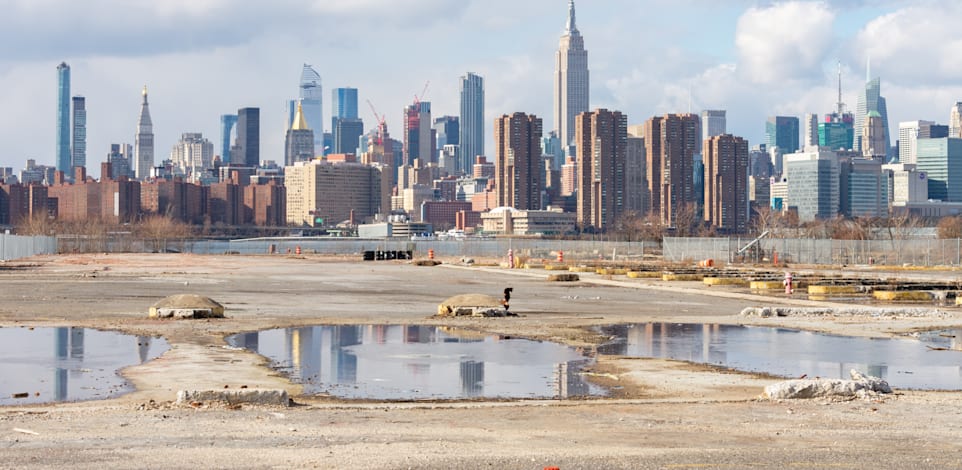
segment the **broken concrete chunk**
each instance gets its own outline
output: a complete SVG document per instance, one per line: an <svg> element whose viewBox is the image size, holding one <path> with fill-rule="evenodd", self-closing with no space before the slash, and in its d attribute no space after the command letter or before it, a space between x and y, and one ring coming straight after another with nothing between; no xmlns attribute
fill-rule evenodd
<svg viewBox="0 0 962 470"><path fill-rule="evenodd" d="M283 390L260 390L245 389L241 390L203 390L199 391L179 390L177 397L177 403L183 405L198 402L221 402L230 405L241 404L290 406L290 400L287 391Z"/></svg>
<svg viewBox="0 0 962 470"><path fill-rule="evenodd" d="M804 399L828 397L865 397L881 393L893 393L888 383L880 378L864 375L854 369L849 372L853 380L833 379L806 379L790 380L770 385L765 387L764 395L770 399Z"/></svg>
<svg viewBox="0 0 962 470"><path fill-rule="evenodd" d="M207 297L191 294L179 294L170 296L152 305L149 310L149 317L154 318L170 318L185 319L208 318L223 318L225 309L221 304Z"/></svg>

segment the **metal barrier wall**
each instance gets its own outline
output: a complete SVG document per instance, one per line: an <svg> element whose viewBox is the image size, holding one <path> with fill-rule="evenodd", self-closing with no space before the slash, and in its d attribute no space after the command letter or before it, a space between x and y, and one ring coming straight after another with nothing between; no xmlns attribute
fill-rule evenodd
<svg viewBox="0 0 962 470"><path fill-rule="evenodd" d="M928 266L960 265L962 252L962 239L843 240L802 238L780 239L761 239L757 245L739 253L739 250L750 242L752 238L665 238L663 242L663 255L665 260L677 262L711 259L733 263L769 263L780 262L807 264L829 264L833 265L866 264Z"/></svg>
<svg viewBox="0 0 962 470"><path fill-rule="evenodd" d="M57 253L57 238L45 236L22 236L6 234L0 234L0 260L11 260L28 257L40 254L53 254Z"/></svg>

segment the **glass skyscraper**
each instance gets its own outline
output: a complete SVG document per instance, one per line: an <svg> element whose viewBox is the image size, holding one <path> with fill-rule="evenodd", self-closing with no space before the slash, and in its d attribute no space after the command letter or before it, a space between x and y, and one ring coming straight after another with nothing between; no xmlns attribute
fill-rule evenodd
<svg viewBox="0 0 962 470"><path fill-rule="evenodd" d="M332 137L333 145L331 150L335 153L356 153L359 146L359 140L364 131L363 122L358 116L357 88L343 87L332 89Z"/></svg>
<svg viewBox="0 0 962 470"><path fill-rule="evenodd" d="M470 173L476 157L484 154L484 78L469 72L460 78L460 116L459 120L460 160L458 170L466 174Z"/></svg>
<svg viewBox="0 0 962 470"><path fill-rule="evenodd" d="M310 64L303 64L299 88L299 99L288 101L288 115L285 130L290 129L296 113L298 102L300 102L303 115L309 128L314 131L315 149L324 149L323 134L322 88L320 75Z"/></svg>
<svg viewBox="0 0 962 470"><path fill-rule="evenodd" d="M70 107L71 103L70 90L70 66L63 62L57 66L58 80L57 118L56 151L56 170L64 172L65 175L71 175L71 165L72 161L71 150L71 122Z"/></svg>
<svg viewBox="0 0 962 470"><path fill-rule="evenodd" d="M348 118L355 119L359 118L358 113L358 96L356 88L344 87L340 88L336 88L332 90L332 118Z"/></svg>
<svg viewBox="0 0 962 470"><path fill-rule="evenodd" d="M862 152L862 134L865 121L869 112L876 112L881 116L883 129L884 148L879 155L886 155L886 162L893 158L891 154L891 140L889 136L889 126L887 112L887 107L885 98L880 95L880 78L870 78L870 70L867 66L867 81L864 88L858 95L854 126L853 148L857 151Z"/></svg>
<svg viewBox="0 0 962 470"><path fill-rule="evenodd" d="M794 153L799 150L799 120L797 117L781 116L774 116L768 118L766 125L766 132L768 148L777 146L783 155Z"/></svg>
<svg viewBox="0 0 962 470"><path fill-rule="evenodd" d="M232 140L232 130L237 123L238 117L236 114L227 114L221 116L221 137L220 142L221 152L220 156L223 163L231 163L231 157L230 152Z"/></svg>
<svg viewBox="0 0 962 470"><path fill-rule="evenodd" d="M72 130L71 167L86 167L86 121L85 98L82 96L73 96L72 101L73 108L72 115Z"/></svg>

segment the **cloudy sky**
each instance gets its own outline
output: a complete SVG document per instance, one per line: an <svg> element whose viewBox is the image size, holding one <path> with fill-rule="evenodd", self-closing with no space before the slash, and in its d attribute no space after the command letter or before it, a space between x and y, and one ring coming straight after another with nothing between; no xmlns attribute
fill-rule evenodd
<svg viewBox="0 0 962 470"><path fill-rule="evenodd" d="M458 78L469 70L485 77L487 122L499 114L522 111L542 116L550 128L554 55L567 15L567 0L286 0L260 1L205 0L0 0L0 104L0 165L21 169L27 157L54 166L56 116L57 64L64 60L72 67L72 94L86 95L88 114L88 169L96 176L111 142L133 143L142 86L148 85L158 161L166 157L181 133L200 131L217 144L219 116L247 106L261 107L261 159L282 160L286 100L295 97L302 63L312 64L322 74L326 123L330 119L330 89L347 85L359 88L360 112L369 129L374 117L364 101L369 99L387 119L390 133L399 137L402 108L430 82L425 99L432 102L434 115L458 114ZM729 132L746 137L753 146L763 139L765 116L831 112L836 100L836 62L843 64L843 100L854 109L856 93L865 80L865 58L871 56L872 74L880 76L894 130L900 120L929 119L947 124L950 105L962 99L962 33L962 3L957 0L858 0L777 2L760 0L579 0L576 17L590 54L591 106L622 110L633 125L660 113L727 109Z"/></svg>

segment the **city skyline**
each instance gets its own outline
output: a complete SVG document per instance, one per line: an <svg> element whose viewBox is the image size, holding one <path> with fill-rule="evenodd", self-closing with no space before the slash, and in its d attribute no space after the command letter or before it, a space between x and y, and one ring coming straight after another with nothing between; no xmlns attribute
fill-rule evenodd
<svg viewBox="0 0 962 470"><path fill-rule="evenodd" d="M101 18L66 4L49 18L30 2L14 3L2 24L27 47L0 57L0 96L13 112L0 119L0 165L20 169L27 158L53 166L55 133L52 115L36 121L17 118L27 112L56 108L54 66L63 60L72 66L72 92L87 97L87 162L94 175L113 143L132 143L142 84L149 85L157 148L170 148L185 131L219 135L219 116L245 106L263 109L261 159L283 160L285 101L290 99L300 63L315 63L326 89L356 87L362 100L370 99L395 135L401 135L401 110L428 80L432 85L426 96L436 115L458 114L458 77L470 70L486 78L486 126L499 115L519 111L552 119L552 70L558 38L564 31L568 2L542 0L513 5L510 19L492 14L501 4L412 0L398 3L374 1L356 3L324 2L297 15L293 3L232 9L222 2L167 2L163 5L129 5L120 2ZM948 108L962 97L958 66L946 58L962 8L949 1L901 2L798 2L764 3L738 1L706 6L703 2L643 3L614 0L603 3L578 2L578 28L586 40L592 77L590 110L602 107L626 113L632 125L665 113L718 109L728 110L728 132L746 137L753 146L763 141L766 116L831 112L835 100L835 61L843 63L843 98L851 111L864 81L864 62L871 56L873 75L879 76L889 104L890 124L919 119L948 123ZM458 32L440 51L411 60L397 44L440 37ZM156 15L139 41L130 27L98 27L135 14ZM652 42L673 29L678 40L653 49L624 46ZM70 41L57 41L63 34L50 25L79 24ZM320 33L301 33L295 25L318 21ZM382 30L361 34L346 33L375 21ZM894 31L919 38L910 44L896 43ZM367 128L373 127L373 114L360 110ZM71 15L91 18L89 22L67 23ZM240 24L254 28L248 34L238 34ZM493 134L487 133L486 148L493 148ZM191 32L201 24L209 27L206 32ZM178 73L187 66L197 73Z"/></svg>

